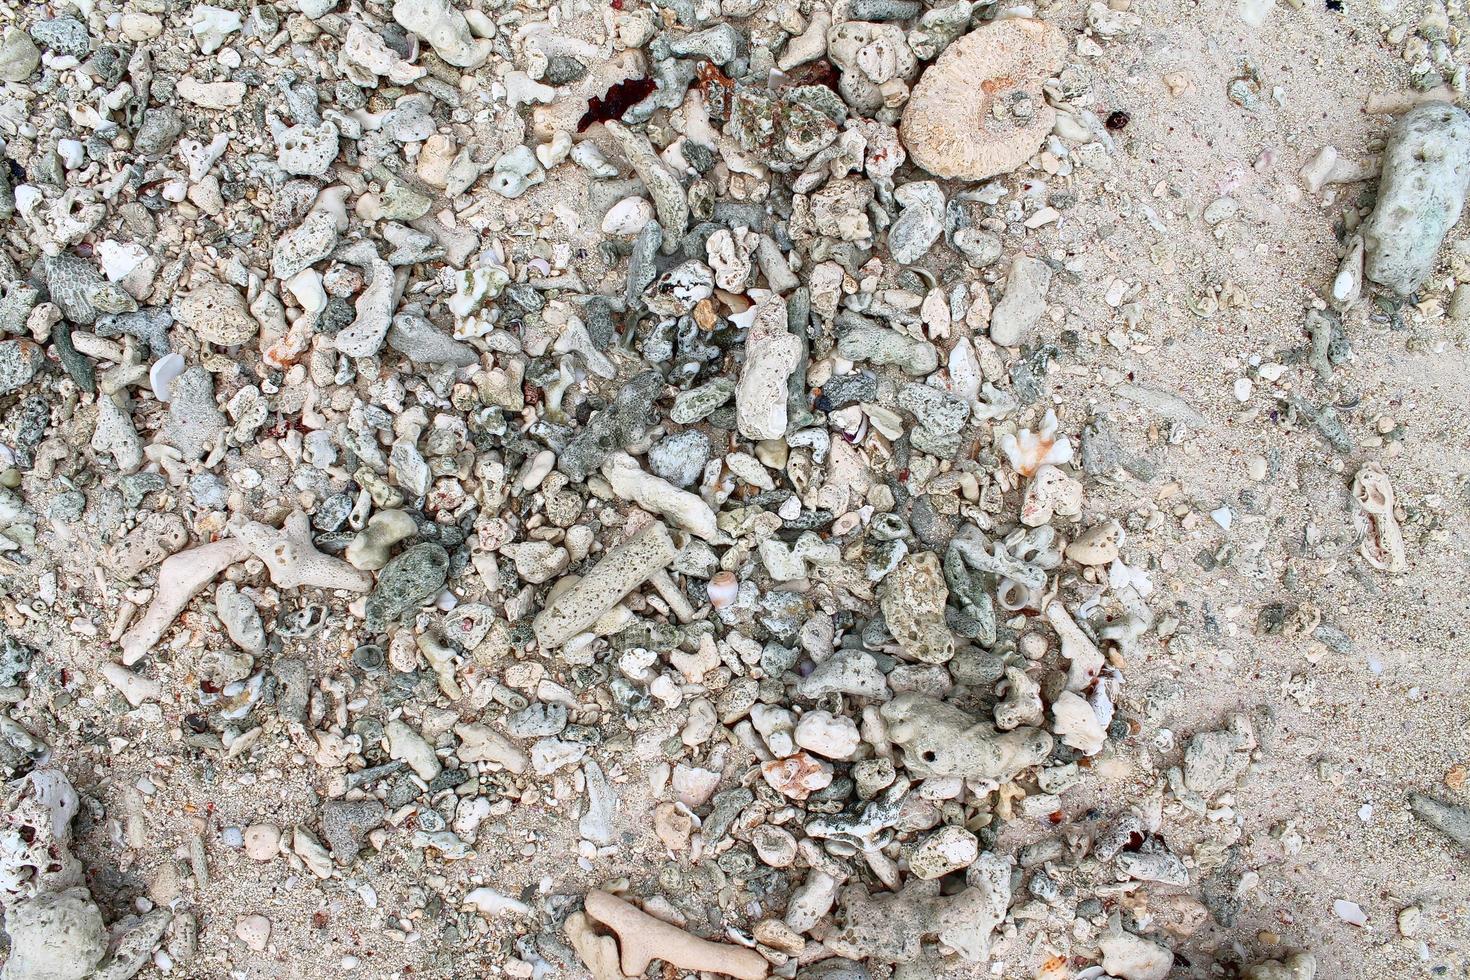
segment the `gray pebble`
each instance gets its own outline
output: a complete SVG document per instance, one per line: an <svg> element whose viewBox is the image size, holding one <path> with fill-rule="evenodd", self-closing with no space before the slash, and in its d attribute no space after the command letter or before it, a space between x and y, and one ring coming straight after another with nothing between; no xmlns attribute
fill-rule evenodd
<svg viewBox="0 0 1470 980"><path fill-rule="evenodd" d="M305 662L296 658L279 659L271 665L271 672L278 685L276 696L277 711L282 720L291 723L302 723L306 718L310 688L309 676Z"/></svg>
<svg viewBox="0 0 1470 980"><path fill-rule="evenodd" d="M505 727L508 734L518 738L533 738L555 736L560 734L567 726L568 715L567 708L562 703L534 702L507 716L505 720Z"/></svg>
<svg viewBox="0 0 1470 980"><path fill-rule="evenodd" d="M98 316L96 324L96 333L100 336L109 338L125 335L141 340L147 345L150 354L154 359L167 355L171 350L168 333L173 321L172 313L167 306L145 307L133 312Z"/></svg>
<svg viewBox="0 0 1470 980"><path fill-rule="evenodd" d="M458 367L465 367L476 363L479 358L473 348L456 340L438 329L426 318L418 314L405 312L395 315L386 339L389 347L405 356L415 364L448 364Z"/></svg>
<svg viewBox="0 0 1470 980"><path fill-rule="evenodd" d="M803 968L796 973L795 980L871 980L871 975L864 965L853 960L834 956Z"/></svg>
<svg viewBox="0 0 1470 980"><path fill-rule="evenodd" d="M1019 254L1011 264L1003 297L994 307L990 328L991 339L998 345L1004 347L1015 347L1027 342L1046 309L1046 294L1052 278L1052 269L1042 260Z"/></svg>
<svg viewBox="0 0 1470 980"><path fill-rule="evenodd" d="M227 427L226 419L218 407L212 378L204 368L196 366L187 370L172 382L168 416L163 428L164 437L190 462L201 459L216 443Z"/></svg>
<svg viewBox="0 0 1470 980"><path fill-rule="evenodd" d="M878 379L874 374L867 372L856 372L851 374L836 376L830 379L823 385L818 403L820 409L826 411L838 409L862 402L874 402L878 395Z"/></svg>
<svg viewBox="0 0 1470 980"><path fill-rule="evenodd" d="M161 474L149 472L139 472L124 475L119 479L118 486L124 506L129 509L135 509L141 504L148 494L158 492L169 486Z"/></svg>
<svg viewBox="0 0 1470 980"><path fill-rule="evenodd" d="M96 390L95 367L89 359L77 351L72 341L72 326L66 320L54 325L52 332L52 343L63 368L71 379L83 390L93 394Z"/></svg>
<svg viewBox="0 0 1470 980"><path fill-rule="evenodd" d="M587 424L567 445L558 458L557 468L575 481L582 481L614 452L625 448L647 423L652 403L663 384L662 376L656 371L649 370L636 375L620 388L612 403L592 417Z"/></svg>
<svg viewBox="0 0 1470 980"><path fill-rule="evenodd" d="M40 60L40 52L33 40L18 28L12 26L6 30L3 40L0 40L0 81L17 83L25 81L36 71Z"/></svg>
<svg viewBox="0 0 1470 980"><path fill-rule="evenodd" d="M1448 804L1417 793L1410 796L1410 811L1419 819L1440 832L1460 846L1470 848L1470 807Z"/></svg>
<svg viewBox="0 0 1470 980"><path fill-rule="evenodd" d="M707 436L700 431L690 429L667 437L651 448L648 454L649 466L653 473L677 486L686 488L692 485L699 479L710 456L710 444Z"/></svg>
<svg viewBox="0 0 1470 980"><path fill-rule="evenodd" d="M565 55L554 55L548 59L547 67L543 80L547 85L558 86L566 85L580 80L586 75L588 70L586 66L575 58Z"/></svg>
<svg viewBox="0 0 1470 980"><path fill-rule="evenodd" d="M1366 278L1404 297L1415 292L1430 275L1446 232L1458 222L1470 178L1470 114L1448 103L1437 102L1418 105L1403 115L1391 129L1383 157L1383 169L1376 208L1363 227Z"/></svg>
<svg viewBox="0 0 1470 980"><path fill-rule="evenodd" d="M909 20L919 16L924 6L917 0L853 0L848 12L849 20L885 22Z"/></svg>
<svg viewBox="0 0 1470 980"><path fill-rule="evenodd" d="M662 229L657 222L649 222L635 239L629 258L629 266L624 297L626 303L631 308L641 305L643 293L658 275L655 259L663 243Z"/></svg>
<svg viewBox="0 0 1470 980"><path fill-rule="evenodd" d="M331 850L334 859L340 864L349 865L355 858L369 832L382 825L386 812L383 804L375 800L368 799L357 801L328 801L323 805L321 823L323 837Z"/></svg>
<svg viewBox="0 0 1470 980"><path fill-rule="evenodd" d="M0 342L0 395L8 394L19 389L31 381L45 361L44 352L40 346L29 340L22 339Z"/></svg>
<svg viewBox="0 0 1470 980"><path fill-rule="evenodd" d="M159 906L138 917L130 916L112 926L113 934L122 933L113 945L113 951L106 963L90 976L90 980L128 980L136 975L150 959L174 917L173 911L169 907Z"/></svg>
<svg viewBox="0 0 1470 980"><path fill-rule="evenodd" d="M170 106L161 106L148 109L134 138L134 151L143 156L156 156L168 153L183 130L184 122L178 110Z"/></svg>
<svg viewBox="0 0 1470 980"><path fill-rule="evenodd" d="M920 181L906 184L895 190L894 197L903 209L888 231L889 250L894 261L906 265L915 263L924 256L943 231L946 199L935 181Z"/></svg>
<svg viewBox="0 0 1470 980"><path fill-rule="evenodd" d="M23 333L30 313L39 300L40 291L23 280L14 279L0 282L0 336L5 336Z"/></svg>
<svg viewBox="0 0 1470 980"><path fill-rule="evenodd" d="M444 548L437 543L425 542L409 548L393 559L381 570L374 590L365 603L366 630L371 633L381 633L387 625L406 612L419 608L442 591L448 574L449 557Z"/></svg>
<svg viewBox="0 0 1470 980"><path fill-rule="evenodd" d="M745 47L745 39L732 24L724 23L698 32L675 38L670 45L671 52L677 57L699 57L722 66L727 65L741 55Z"/></svg>
<svg viewBox="0 0 1470 980"><path fill-rule="evenodd" d="M80 59L85 58L89 50L90 42L86 26L80 21L71 17L59 17L40 21L31 27L30 34L37 44L61 55L69 55Z"/></svg>
<svg viewBox="0 0 1470 980"><path fill-rule="evenodd" d="M839 317L840 324L845 328L839 339L838 350L842 357L856 361L865 361L881 365L895 365L912 375L928 375L938 368L939 354L932 344L875 324L861 317L850 317L842 324L843 317Z"/></svg>
<svg viewBox="0 0 1470 980"><path fill-rule="evenodd" d="M964 427L970 416L969 404L957 396L925 384L915 382L906 384L899 390L898 405L914 415L921 426L936 433L948 434L957 432Z"/></svg>

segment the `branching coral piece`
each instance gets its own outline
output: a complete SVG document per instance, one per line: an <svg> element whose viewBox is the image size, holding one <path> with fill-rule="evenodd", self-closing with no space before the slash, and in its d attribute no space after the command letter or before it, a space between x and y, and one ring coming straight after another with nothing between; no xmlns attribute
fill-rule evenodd
<svg viewBox="0 0 1470 980"><path fill-rule="evenodd" d="M570 943L587 968L594 980L627 980L618 962L618 949L616 941L609 937L596 934L591 921L584 913L578 912L568 917L564 927Z"/></svg>
<svg viewBox="0 0 1470 980"><path fill-rule="evenodd" d="M322 553L316 549L311 537L309 520L305 513L296 510L287 518L283 529L279 530L260 522L250 521L234 524L234 532L249 550L266 565L273 583L282 588L309 587L360 592L368 592L373 586L372 576L345 562Z"/></svg>
<svg viewBox="0 0 1470 980"><path fill-rule="evenodd" d="M1048 410L1041 422L1039 430L1021 429L1016 435L1004 434L999 441L999 447L1006 455L1012 467L1021 475L1027 477L1035 475L1046 464L1060 465L1069 462L1072 457L1072 448L1068 437L1057 433L1058 421L1053 411Z"/></svg>
<svg viewBox="0 0 1470 980"><path fill-rule="evenodd" d="M858 958L871 957L888 962L911 962L921 957L923 936L932 935L970 961L988 959L992 932L1005 918L1010 898L1010 865L1005 859L987 853L973 866L972 886L952 896L941 896L939 881L912 881L897 893L869 894L862 885L851 885L843 890L837 929L823 939L828 948L840 955Z"/></svg>
<svg viewBox="0 0 1470 980"><path fill-rule="evenodd" d="M1097 677L1104 664L1103 654L1086 634L1079 627L1059 601L1052 601L1046 608L1045 617L1056 631L1061 642L1061 653L1069 662L1066 690L1076 692L1085 691Z"/></svg>
<svg viewBox="0 0 1470 980"><path fill-rule="evenodd" d="M1008 782L1022 770L1045 760L1053 746L1051 735L1037 728L1019 727L1007 732L998 732L987 720L976 717L953 705L917 693L903 693L881 707L880 712L889 729L890 739L905 750L904 763L910 773L922 778L951 776Z"/></svg>
<svg viewBox="0 0 1470 980"><path fill-rule="evenodd" d="M653 959L659 959L681 970L706 971L745 980L764 980L770 971L767 961L754 950L699 939L670 924L654 918L631 904L606 892L594 890L586 896L586 915L617 933L623 973L632 976L642 976Z"/></svg>

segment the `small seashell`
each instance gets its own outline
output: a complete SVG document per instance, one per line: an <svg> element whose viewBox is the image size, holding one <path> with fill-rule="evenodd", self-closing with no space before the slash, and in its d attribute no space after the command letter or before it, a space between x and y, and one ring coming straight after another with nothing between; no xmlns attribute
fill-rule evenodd
<svg viewBox="0 0 1470 980"><path fill-rule="evenodd" d="M1352 926L1362 927L1366 926L1368 921L1367 915L1357 903L1345 900L1339 899L1334 901L1333 906L1334 913L1344 922Z"/></svg>
<svg viewBox="0 0 1470 980"><path fill-rule="evenodd" d="M183 356L173 351L161 358L152 365L149 372L150 386L155 398L163 403L169 403L171 396L171 383L185 371L185 362Z"/></svg>
<svg viewBox="0 0 1470 980"><path fill-rule="evenodd" d="M738 594L738 582L734 574L729 571L721 571L714 575L708 582L707 590L710 602L714 609L719 610L727 607L734 602Z"/></svg>
<svg viewBox="0 0 1470 980"><path fill-rule="evenodd" d="M1015 17L986 23L950 45L923 74L905 108L899 132L913 162L937 176L976 180L1017 169L1036 151L1052 128L1056 113L1041 97L1041 84L1064 65L1068 46L1061 32L1044 21ZM1030 117L1012 116L1017 102L1031 107Z"/></svg>

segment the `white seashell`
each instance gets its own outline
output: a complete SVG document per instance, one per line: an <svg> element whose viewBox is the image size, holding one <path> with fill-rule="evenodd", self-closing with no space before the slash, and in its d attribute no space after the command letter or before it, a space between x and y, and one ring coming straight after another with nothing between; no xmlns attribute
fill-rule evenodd
<svg viewBox="0 0 1470 980"><path fill-rule="evenodd" d="M728 571L721 571L710 579L707 586L707 591L711 605L717 610L728 606L735 601L738 595L739 586L734 574Z"/></svg>
<svg viewBox="0 0 1470 980"><path fill-rule="evenodd" d="M171 397L171 383L185 371L185 360L180 354L173 352L162 357L151 366L149 373L150 386L155 398L161 402L168 403Z"/></svg>
<svg viewBox="0 0 1470 980"><path fill-rule="evenodd" d="M321 274L308 267L286 281L285 285L288 290L307 313L315 313L324 310L329 300L323 286Z"/></svg>
<svg viewBox="0 0 1470 980"><path fill-rule="evenodd" d="M125 278L147 259L148 253L144 247L134 242L124 243L108 239L98 243L95 249L102 269L109 282L118 282Z"/></svg>

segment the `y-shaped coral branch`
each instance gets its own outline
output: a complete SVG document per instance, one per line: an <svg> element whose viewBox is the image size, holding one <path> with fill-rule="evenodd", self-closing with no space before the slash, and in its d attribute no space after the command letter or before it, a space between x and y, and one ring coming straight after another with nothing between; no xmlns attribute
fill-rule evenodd
<svg viewBox="0 0 1470 980"><path fill-rule="evenodd" d="M654 959L659 959L681 970L704 971L726 975L742 980L765 980L769 971L768 963L760 954L750 949L699 939L670 924L653 917L625 901L601 890L593 890L586 896L585 905L586 915L617 933L623 972L629 976L641 976Z"/></svg>
<svg viewBox="0 0 1470 980"><path fill-rule="evenodd" d="M295 511L287 518L283 529L279 530L261 522L245 521L234 524L234 532L249 550L266 565L273 583L282 588L305 586L325 589L368 592L373 584L372 576L355 568L346 562L317 551L311 537L309 520L304 512Z"/></svg>

